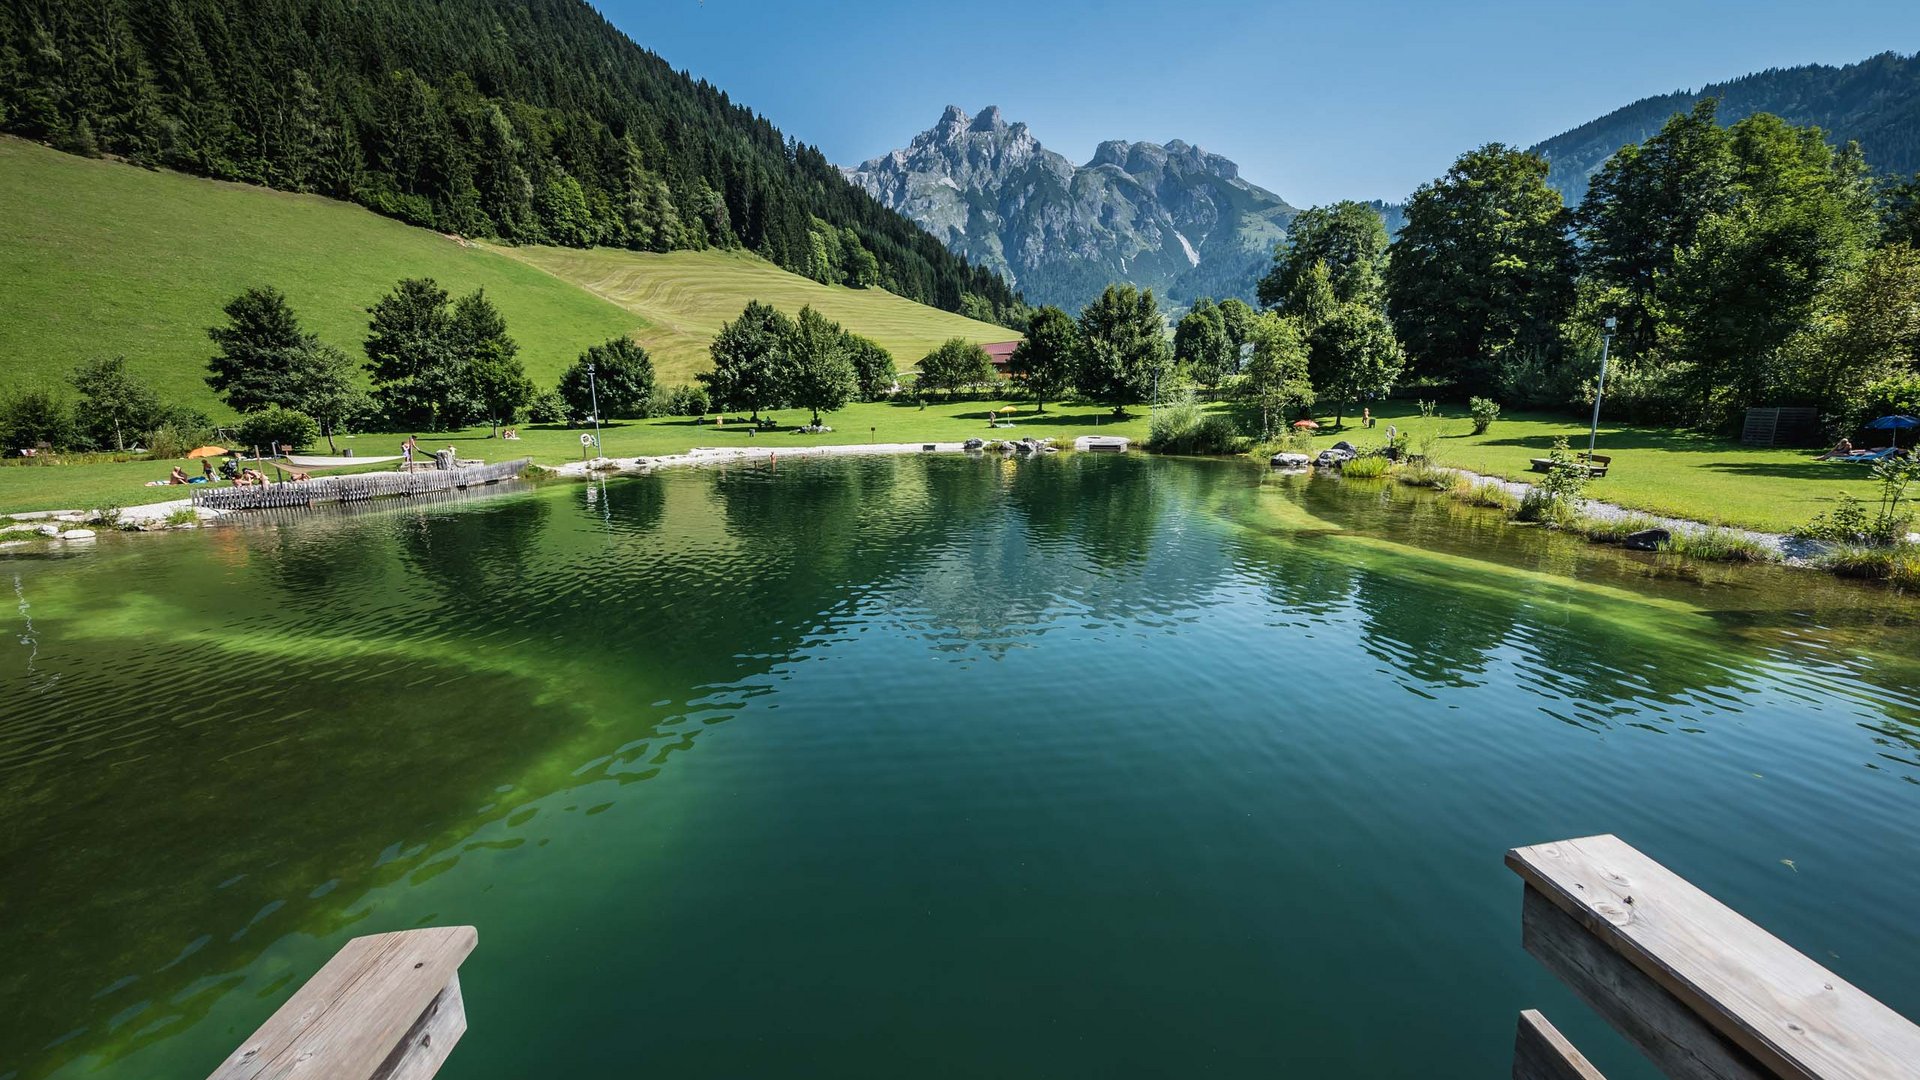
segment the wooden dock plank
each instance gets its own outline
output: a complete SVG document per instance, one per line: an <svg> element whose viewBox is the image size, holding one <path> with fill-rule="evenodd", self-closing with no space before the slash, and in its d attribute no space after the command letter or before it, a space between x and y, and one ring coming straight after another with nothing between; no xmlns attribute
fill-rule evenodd
<svg viewBox="0 0 1920 1080"><path fill-rule="evenodd" d="M1753 1056L1719 1031L1529 884L1523 888L1522 946L1632 1044L1670 1080L1769 1080L1776 1074L1760 1066Z"/></svg>
<svg viewBox="0 0 1920 1080"><path fill-rule="evenodd" d="M1517 1030L1512 1073L1512 1080L1605 1080L1604 1075L1589 1062L1539 1011L1528 1009L1520 1014Z"/></svg>
<svg viewBox="0 0 1920 1080"><path fill-rule="evenodd" d="M455 974L477 943L477 931L470 926L428 928L354 938L227 1058L208 1080L320 1080L373 1080L382 1076L432 1074L396 1072L409 1037L439 1031L440 1047L431 1047L442 1059L465 1026ZM437 1003L461 1013L456 1030L443 1019L437 1029L430 1007Z"/></svg>
<svg viewBox="0 0 1920 1080"><path fill-rule="evenodd" d="M1513 849L1505 861L1532 887L1773 1073L1783 1077L1874 1080L1920 1076L1920 1028L1613 835L1603 835Z"/></svg>

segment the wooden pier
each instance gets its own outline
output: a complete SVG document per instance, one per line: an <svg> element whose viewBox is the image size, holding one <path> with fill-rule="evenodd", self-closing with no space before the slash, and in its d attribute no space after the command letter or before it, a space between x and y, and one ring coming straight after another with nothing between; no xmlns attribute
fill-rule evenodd
<svg viewBox="0 0 1920 1080"><path fill-rule="evenodd" d="M436 1074L467 1028L457 969L477 945L477 930L469 925L378 934L352 939L211 1074L208 1080L425 1080Z"/></svg>
<svg viewBox="0 0 1920 1080"><path fill-rule="evenodd" d="M195 491L192 495L193 506L220 511L280 509L311 506L319 503L354 502L389 497L404 497L439 491L459 490L515 478L532 463L529 457L501 463L444 470L364 473L244 487L229 487Z"/></svg>
<svg viewBox="0 0 1920 1080"><path fill-rule="evenodd" d="M1754 1080L1760 1078L1891 1080L1920 1077L1920 1027L1724 905L1615 836L1601 835L1513 849L1505 861L1525 882L1522 910L1522 945L1668 1076L1688 1080ZM1517 1080L1601 1080L1601 1074L1537 1012L1521 1014L1512 1075Z"/></svg>

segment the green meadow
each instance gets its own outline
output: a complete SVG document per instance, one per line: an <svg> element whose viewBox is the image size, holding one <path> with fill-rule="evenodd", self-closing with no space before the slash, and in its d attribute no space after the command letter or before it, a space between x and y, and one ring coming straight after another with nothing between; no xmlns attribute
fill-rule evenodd
<svg viewBox="0 0 1920 1080"><path fill-rule="evenodd" d="M1864 466L1818 462L1813 451L1744 447L1730 440L1642 427L1602 426L1599 449L1614 456L1611 474L1590 484L1589 496L1644 511L1749 528L1786 531L1833 505L1844 492L1872 504L1878 491ZM874 442L952 441L977 436L989 438L1055 437L1064 446L1081 433L1119 434L1141 441L1147 436L1147 408L1117 423L1104 407L1081 403L1054 404L1038 413L1030 402L933 399L923 408L911 402L856 404L824 417L835 430L823 435L795 434L790 428L807 420L801 409L771 412L788 430L758 433L739 423L722 426L681 417L610 423L601 430L606 454L617 457L679 453L694 447L751 445L775 452L781 447ZM1485 434L1474 436L1463 409L1428 420L1409 403L1391 402L1379 412L1379 424L1373 429L1331 427L1301 442L1312 453L1344 438L1363 448L1384 445L1388 423L1413 434L1416 451L1425 439L1440 464L1521 480L1530 479L1529 458L1546 454L1556 436L1566 435L1584 450L1586 430L1576 419L1550 414L1517 414L1500 418ZM94 462L58 465L9 464L0 468L0 513L150 502L181 496L181 490L141 486L167 474L167 462ZM457 446L461 455L495 461L526 455L543 465L581 460L580 429L522 425L520 441L494 440L486 428L421 436L424 447ZM340 440L364 456L395 454L401 435L369 434ZM1015 406L1010 429L989 429L987 412L1006 403Z"/></svg>

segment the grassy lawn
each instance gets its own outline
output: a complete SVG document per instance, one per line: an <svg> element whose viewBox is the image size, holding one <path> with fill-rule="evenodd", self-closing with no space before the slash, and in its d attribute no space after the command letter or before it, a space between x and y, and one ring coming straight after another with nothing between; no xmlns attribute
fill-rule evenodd
<svg viewBox="0 0 1920 1080"><path fill-rule="evenodd" d="M884 290L827 286L787 272L743 251L714 251L655 254L605 248L588 250L531 246L497 249L503 254L539 268L639 316L646 326L633 335L649 351L661 380L669 385L690 382L695 372L709 367L708 345L722 323L737 317L747 300L759 300L792 315L807 304L848 328L872 339L893 354L903 371L940 343L955 336L982 343L1017 339L1018 332L911 302Z"/></svg>
<svg viewBox="0 0 1920 1080"><path fill-rule="evenodd" d="M1843 492L1872 504L1879 496L1866 467L1815 461L1818 451L1746 447L1733 440L1659 428L1627 427L1603 422L1596 452L1613 457L1609 475L1589 485L1590 497L1653 513L1774 531L1786 531L1833 505ZM1586 450L1588 425L1572 416L1537 413L1504 414L1484 435L1473 436L1464 405L1442 407L1443 417L1426 421L1411 403L1395 401L1376 410L1377 427L1361 430L1356 417L1347 417L1344 431L1325 430L1312 440L1317 450L1344 437L1362 448L1384 444L1387 423L1413 434L1416 451L1423 437L1437 432L1433 451L1440 463L1523 481L1531 478L1529 458L1546 455L1556 435L1566 435L1577 451ZM1319 421L1332 429L1332 415L1322 415Z"/></svg>
<svg viewBox="0 0 1920 1080"><path fill-rule="evenodd" d="M1831 505L1843 491L1871 503L1878 494L1864 467L1814 462L1814 451L1743 448L1736 442L1658 429L1602 426L1599 450L1614 455L1612 474L1590 486L1591 496L1645 511L1783 532ZM1098 432L1144 439L1148 429L1144 408L1117 424L1103 407L1081 404L1051 405L1043 415L1021 402L1011 430L989 430L985 413L1000 402L963 400L928 404L857 404L824 418L836 431L816 436L696 423L687 417L625 422L603 426L605 452L618 457L676 453L698 446L779 447L869 442L951 441L973 437L1055 437L1065 444L1077 435ZM1442 463L1522 480L1529 478L1528 458L1545 454L1555 435L1566 434L1584 449L1585 427L1573 418L1541 413L1504 416L1483 436L1472 436L1463 409L1429 422L1410 404L1392 402L1380 410L1379 427L1363 431L1352 418L1344 431L1325 430L1310 441L1316 450L1344 437L1363 447L1383 444L1388 422L1420 437L1437 432L1433 450ZM0 512L131 504L181 497L179 489L144 488L144 480L164 478L169 465L158 462L104 462L74 465L0 467ZM526 455L545 465L581 459L580 429L522 426L518 443L490 439L487 428L421 437L426 449L455 445L462 456L497 461ZM342 440L366 456L396 454L401 435L377 434ZM801 410L770 413L790 428L809 419Z"/></svg>

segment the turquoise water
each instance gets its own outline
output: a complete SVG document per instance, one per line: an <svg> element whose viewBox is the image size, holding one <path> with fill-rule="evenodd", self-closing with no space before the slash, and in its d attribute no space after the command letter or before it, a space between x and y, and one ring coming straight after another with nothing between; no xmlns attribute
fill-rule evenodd
<svg viewBox="0 0 1920 1080"><path fill-rule="evenodd" d="M1459 1076L1505 1075L1517 1010L1540 1006L1615 1078L1647 1072L1518 946L1519 884L1500 860L1510 845L1614 831L1905 1013L1919 1016L1920 607L1889 594L1792 571L1706 569L1570 543L1394 487L1272 477L1238 464L1065 455L1036 461L883 457L695 471L351 515L297 517L195 533L105 538L86 555L0 561L0 1076L202 1076L350 936L417 925L474 923L481 943L462 973L471 1027L442 1076Z"/></svg>

